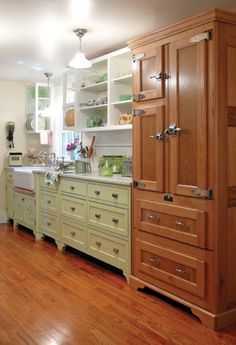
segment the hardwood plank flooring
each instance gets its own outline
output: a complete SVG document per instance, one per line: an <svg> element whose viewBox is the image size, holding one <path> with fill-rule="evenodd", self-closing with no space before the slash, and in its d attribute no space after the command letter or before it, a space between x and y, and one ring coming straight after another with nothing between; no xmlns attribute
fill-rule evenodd
<svg viewBox="0 0 236 345"><path fill-rule="evenodd" d="M0 224L0 345L98 345L218 345L236 345L236 326L228 328L220 332L214 332L202 326L196 318L179 307L174 306L161 299L153 293L132 290L122 275L101 264L82 255L78 252L69 250L64 254L58 251L54 243L45 240L36 242L32 234L22 229L16 230L10 225Z"/></svg>

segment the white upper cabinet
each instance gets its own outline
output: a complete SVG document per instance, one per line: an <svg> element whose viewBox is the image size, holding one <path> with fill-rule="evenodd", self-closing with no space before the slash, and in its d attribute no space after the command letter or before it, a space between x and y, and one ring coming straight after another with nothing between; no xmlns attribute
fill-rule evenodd
<svg viewBox="0 0 236 345"><path fill-rule="evenodd" d="M51 107L52 87L45 83L37 83L26 87L26 131L29 133L38 133L44 130L51 130L51 115L50 111Z"/></svg>
<svg viewBox="0 0 236 345"><path fill-rule="evenodd" d="M63 129L66 130L74 130L75 128L75 120L76 98L76 71L74 70L67 70L63 75Z"/></svg>
<svg viewBox="0 0 236 345"><path fill-rule="evenodd" d="M131 71L132 57L129 48L124 48L101 57L92 60L92 67L88 69L84 69L78 70L76 78L76 100L77 98L75 124L76 130L84 132L112 130L127 129L131 129L131 100L132 96L131 79Z"/></svg>

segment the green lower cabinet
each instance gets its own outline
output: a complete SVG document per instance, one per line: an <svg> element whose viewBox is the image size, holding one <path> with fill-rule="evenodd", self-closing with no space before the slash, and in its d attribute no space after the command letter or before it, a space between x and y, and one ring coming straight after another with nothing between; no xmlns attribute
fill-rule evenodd
<svg viewBox="0 0 236 345"><path fill-rule="evenodd" d="M14 192L14 221L15 225L20 224L25 226L34 231L35 231L36 219L35 197L33 196L18 192Z"/></svg>
<svg viewBox="0 0 236 345"><path fill-rule="evenodd" d="M80 250L84 252L87 252L87 233L86 224L79 224L76 222L71 221L64 217L62 217L60 223L60 240L62 244L62 247L64 243L64 245L68 245L76 249Z"/></svg>
<svg viewBox="0 0 236 345"><path fill-rule="evenodd" d="M7 216L9 219L13 219L14 217L14 197L13 184L11 183L7 183L6 186L6 208Z"/></svg>
<svg viewBox="0 0 236 345"><path fill-rule="evenodd" d="M57 215L53 215L42 211L40 211L39 222L39 232L44 235L46 235L56 240L60 239L59 238L59 219Z"/></svg>
<svg viewBox="0 0 236 345"><path fill-rule="evenodd" d="M130 273L130 259L129 261L130 253L129 242L121 239L115 238L104 233L102 233L98 230L90 228L88 228L88 252L91 256L95 257L100 260L112 265L122 270L126 278Z"/></svg>
<svg viewBox="0 0 236 345"><path fill-rule="evenodd" d="M61 215L69 218L79 222L86 222L87 214L87 202L84 200L79 198L73 197L69 197L61 194L60 199L61 211Z"/></svg>

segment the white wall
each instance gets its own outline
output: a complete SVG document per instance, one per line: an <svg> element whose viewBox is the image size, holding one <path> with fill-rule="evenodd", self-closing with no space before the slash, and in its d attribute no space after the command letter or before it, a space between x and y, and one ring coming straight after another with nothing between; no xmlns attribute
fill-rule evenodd
<svg viewBox="0 0 236 345"><path fill-rule="evenodd" d="M26 135L25 130L25 86L22 82L6 81L0 81L0 149L0 196L0 223L6 221L5 187L5 172L4 168L7 164L7 158L9 153L6 136L7 136L5 126L7 121L15 121L15 126L14 138L15 150L16 150L25 154L28 147L32 147L39 148L39 139L38 135Z"/></svg>

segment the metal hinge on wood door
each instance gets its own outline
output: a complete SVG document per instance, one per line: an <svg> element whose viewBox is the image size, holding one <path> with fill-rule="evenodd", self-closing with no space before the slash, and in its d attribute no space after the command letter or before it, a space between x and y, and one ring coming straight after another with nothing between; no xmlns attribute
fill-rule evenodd
<svg viewBox="0 0 236 345"><path fill-rule="evenodd" d="M213 190L209 189L205 189L195 188L197 189L192 189L192 192L194 196L205 199L213 199Z"/></svg>
<svg viewBox="0 0 236 345"><path fill-rule="evenodd" d="M135 116L140 116L145 114L145 111L142 109L133 109L132 111L132 115Z"/></svg>
<svg viewBox="0 0 236 345"><path fill-rule="evenodd" d="M146 55L144 53L140 53L138 54L133 54L132 61L135 62L140 60Z"/></svg>
<svg viewBox="0 0 236 345"><path fill-rule="evenodd" d="M134 180L133 183L133 187L136 188L142 189L145 188L145 184L142 182Z"/></svg>
<svg viewBox="0 0 236 345"><path fill-rule="evenodd" d="M208 40L208 41L212 39L212 30L209 30L203 33L199 34L198 34L192 37L190 40L191 43L198 43L204 40Z"/></svg>

